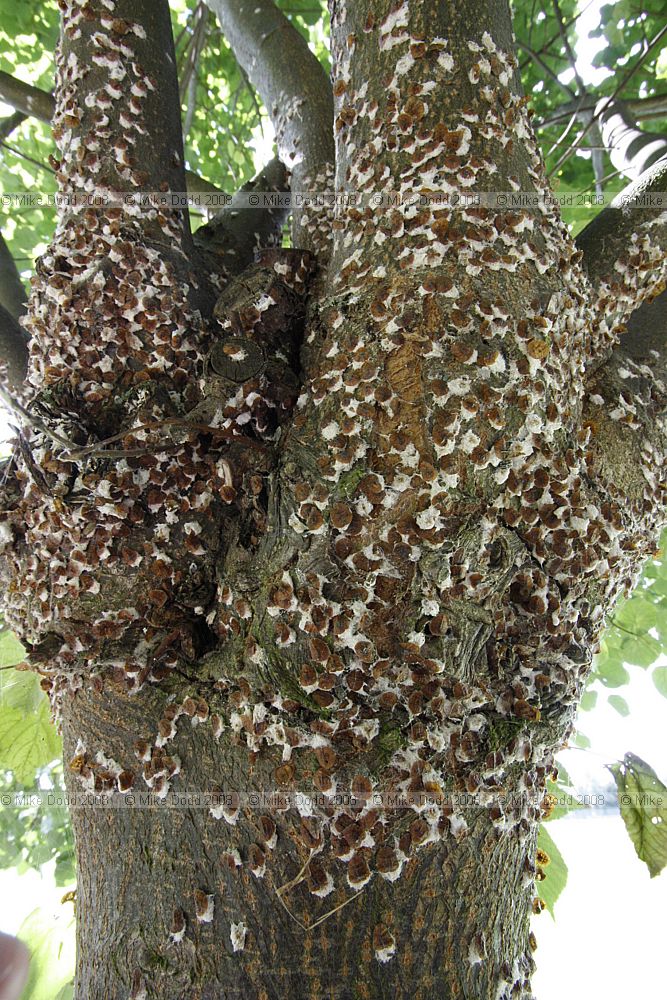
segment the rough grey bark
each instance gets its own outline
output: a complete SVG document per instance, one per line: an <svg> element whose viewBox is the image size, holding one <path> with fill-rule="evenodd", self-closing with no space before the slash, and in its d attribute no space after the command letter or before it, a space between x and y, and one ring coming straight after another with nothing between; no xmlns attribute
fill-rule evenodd
<svg viewBox="0 0 667 1000"><path fill-rule="evenodd" d="M15 129L19 127L28 116L17 110L14 114L4 118L0 124L0 141L3 141L8 138Z"/></svg>
<svg viewBox="0 0 667 1000"><path fill-rule="evenodd" d="M54 103L52 95L26 84L2 70L0 76L0 98L5 102L27 116L33 116L47 122L51 120L53 113Z"/></svg>
<svg viewBox="0 0 667 1000"><path fill-rule="evenodd" d="M331 910L330 900L311 896L312 876L282 894L284 908L276 893L304 867L314 833L307 819L265 807L242 807L236 826L211 816L205 804L179 808L142 808L140 780L135 781L135 808L80 808L73 811L78 867L78 936L77 997L136 995L194 1000L226 998L369 998L414 997L424 1000L437 996L492 996L499 983L529 976L531 961L515 959L526 947L534 874L534 846L514 837L498 838L485 809L470 811L468 834L457 844L428 846L411 862L410 871L394 884L378 877L359 895L350 893L348 905L310 932L303 928ZM66 705L64 720L65 752L76 770L69 783L73 795L81 795L82 779L103 786L105 770L90 754L82 764L79 741L83 733L90 746L104 746L106 754L136 770L135 740L143 735L150 744L164 707L164 697L154 692L132 700L108 690L100 697L84 692ZM169 766L178 758L188 792L241 788L260 797L275 785L273 762L263 754L249 773L244 748L212 740L208 724L192 727L186 716L164 762ZM375 942L381 940L382 930L405 943L394 961L384 964L369 957ZM197 920L197 891L214 898L211 921ZM233 926L242 921L248 931L244 951L234 952ZM470 969L475 949L487 959ZM172 939L184 920L183 941ZM274 848L266 845L271 836L278 837Z"/></svg>
<svg viewBox="0 0 667 1000"><path fill-rule="evenodd" d="M69 791L98 793L103 801L74 808L79 878L77 998L335 997L505 1000L530 997L536 834L554 754L568 734L606 612L632 584L664 521L665 394L653 370L626 358L626 368L590 373L621 335L595 319L596 289L558 215L431 201L430 191L548 190L511 53L510 8L493 0L469 4L382 1L331 7L337 183L345 192L398 194L389 205L339 202L332 224L332 258L305 313L316 261L312 253L269 247L217 296L220 274L206 272L181 218L163 211L65 211L36 277L29 310L31 408L75 445L65 450L34 429L13 461L2 496L5 544L0 559L9 622L21 633L63 722ZM93 170L115 192L182 184L177 103L153 102L175 88L166 2L100 8L66 3L56 91L61 186L84 191ZM646 286L631 257L626 275L628 302ZM134 137L113 94L133 91ZM120 81L104 50L122 53ZM214 794L200 805L187 794Z"/></svg>
<svg viewBox="0 0 667 1000"><path fill-rule="evenodd" d="M48 124L52 122L55 105L53 95L27 84L0 70L0 98L23 114L27 117L34 117ZM206 192L215 193L219 191L217 187L193 172L188 170L185 175L187 180L188 190L192 192Z"/></svg>
<svg viewBox="0 0 667 1000"><path fill-rule="evenodd" d="M27 371L28 353L27 341L22 330L14 316L0 302L0 356L2 363L0 370L0 378L6 382L12 393L19 393L23 385Z"/></svg>
<svg viewBox="0 0 667 1000"><path fill-rule="evenodd" d="M619 323L620 339L608 354L603 352L588 366L585 417L595 431L600 458L607 467L621 476L625 474L620 456L633 437L627 430L627 423L636 426L643 421L648 436L662 423L667 389L667 357L666 353L667 291L661 291L660 268L648 272L652 280L641 296L633 295L630 303L624 302L616 289L612 291L613 309L603 294L598 309L605 314L605 325L612 326L609 320L621 298L624 322ZM660 192L664 170L660 165L667 151L667 138L639 130L629 116L628 106L614 104L601 115L601 134L613 163L632 182L616 200L619 207L647 188L646 182L657 175L659 181L651 186ZM585 254L584 264L592 275L608 274L614 251L609 253L609 241L617 249L623 247L623 234L628 226L628 211L613 205L584 230L578 240ZM609 425L604 416L611 412L622 416L624 424L616 419ZM651 223L651 212L646 212L643 217ZM611 235L600 239L600 231Z"/></svg>
<svg viewBox="0 0 667 1000"><path fill-rule="evenodd" d="M288 173L283 163L274 157L258 175L245 185L229 204L196 232L195 243L207 255L213 254L215 258L209 259L209 268L229 277L238 274L251 264L258 249L270 246L279 246L282 238L282 229L287 219L289 211L287 198L273 208L262 209L248 204L247 196L255 191L263 194L273 192L285 195L289 192Z"/></svg>
<svg viewBox="0 0 667 1000"><path fill-rule="evenodd" d="M303 38L271 0L242 4L234 0L207 0L208 5L217 16L229 45L267 109L275 128L279 155L291 171L293 192L324 192L330 189L333 159L332 106L331 88L323 69ZM293 214L293 244L309 250L321 251L328 234L325 230L327 215L312 208L304 213L302 207L295 207Z"/></svg>
<svg viewBox="0 0 667 1000"><path fill-rule="evenodd" d="M583 258L583 266L594 291L592 335L598 344L613 348L629 317L645 301L650 301L664 291L667 274L667 214L664 208L665 199L664 190L667 173L667 158L663 155L637 175L637 166L644 164L641 147L635 160L628 149L623 158L624 172L636 178L607 205L577 237L576 242ZM597 362L605 356L605 352L599 349L594 352Z"/></svg>

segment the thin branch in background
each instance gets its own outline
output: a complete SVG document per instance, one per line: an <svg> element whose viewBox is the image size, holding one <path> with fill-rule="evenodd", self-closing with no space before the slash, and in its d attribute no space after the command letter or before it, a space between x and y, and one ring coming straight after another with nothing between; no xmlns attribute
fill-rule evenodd
<svg viewBox="0 0 667 1000"><path fill-rule="evenodd" d="M3 142L29 117L20 111L16 111L13 115L6 117L0 124L0 142Z"/></svg>
<svg viewBox="0 0 667 1000"><path fill-rule="evenodd" d="M561 81L555 71L545 62L540 53L536 52L523 42L522 46L529 54L532 60L544 70L559 87L565 91L572 100L576 99L576 93L570 86Z"/></svg>
<svg viewBox="0 0 667 1000"><path fill-rule="evenodd" d="M584 138L597 121L601 113L618 98L621 91L646 60L651 52L667 33L667 25L665 25L654 37L647 48L638 58L634 64L621 80L611 96L600 103L599 107L585 126L574 144L564 152L548 175L550 177L576 152L580 149Z"/></svg>
<svg viewBox="0 0 667 1000"><path fill-rule="evenodd" d="M556 150L558 146L562 145L565 141L570 132L577 122L578 118L578 113L575 111L571 117L565 129L556 141L552 145L546 154L546 159Z"/></svg>
<svg viewBox="0 0 667 1000"><path fill-rule="evenodd" d="M181 84L181 100L183 100L183 94L186 93L186 101L187 107L183 127L183 137L186 138L192 125L196 104L198 77L197 69L199 60L207 41L209 13L208 9L204 3L200 2L195 11L195 26L193 32L191 49L184 68Z"/></svg>
<svg viewBox="0 0 667 1000"><path fill-rule="evenodd" d="M601 182L605 183L610 180L618 176L622 175L622 171L617 169L616 169L604 175ZM592 192L593 188L592 186L589 186L576 193L579 195L587 194Z"/></svg>
<svg viewBox="0 0 667 1000"><path fill-rule="evenodd" d="M604 172L604 147L594 146L588 146L591 151L591 162L593 170L594 178L595 194L603 194ZM599 134L597 127L595 125L593 131Z"/></svg>
<svg viewBox="0 0 667 1000"><path fill-rule="evenodd" d="M537 0L533 0L531 10L530 22L529 26L528 37L528 42L532 44L532 38L533 32L537 22L536 19L536 6Z"/></svg>
<svg viewBox="0 0 667 1000"><path fill-rule="evenodd" d="M174 43L174 47L177 53L182 40L188 29L188 23L186 20L186 23L181 29L177 37L175 37ZM177 65L182 58L183 54L177 55ZM179 70L180 70L180 65L178 66Z"/></svg>
<svg viewBox="0 0 667 1000"><path fill-rule="evenodd" d="M575 52L571 46L560 5L559 0L552 0L555 15L559 26L559 30L563 46L575 78L578 96L582 99L586 96L586 87L577 67ZM591 151L591 163L595 180L595 190L597 194L602 194L603 187L602 180L604 173L604 160L603 151L597 148L593 148L589 142L588 146ZM598 126L594 125L592 129L592 136L595 143L601 142Z"/></svg>
<svg viewBox="0 0 667 1000"><path fill-rule="evenodd" d="M182 101L187 93L191 77L195 71L198 59L206 39L207 34L208 10L203 2L199 2L193 13L193 28L185 47L183 54L184 63L179 83L180 98Z"/></svg>
<svg viewBox="0 0 667 1000"><path fill-rule="evenodd" d="M579 96L583 96L586 88L577 68L576 61L576 57L568 38L567 29L560 7L559 0L552 0L554 11L559 28L559 32L567 57L575 76L579 92Z"/></svg>
<svg viewBox="0 0 667 1000"><path fill-rule="evenodd" d="M186 104L186 112L183 123L183 139L186 140L190 131L192 125L196 104L197 80L197 76L193 73L190 78L187 95Z"/></svg>
<svg viewBox="0 0 667 1000"><path fill-rule="evenodd" d="M4 140L0 142L0 146L7 149L14 154L42 170L54 174L56 173L52 168L38 161L11 144Z"/></svg>
<svg viewBox="0 0 667 1000"><path fill-rule="evenodd" d="M643 121L658 118L662 119L667 116L667 93L661 92L644 97L624 99L624 103L635 119ZM569 119L572 114L582 115L588 111L594 111L600 97L593 94L587 94L585 98L577 102L572 101L562 105L547 117L533 122L534 129L546 129Z"/></svg>
<svg viewBox="0 0 667 1000"><path fill-rule="evenodd" d="M585 12L592 4L595 0L588 0L588 3L571 18L565 25L567 29L574 24ZM558 31L549 38L537 52L538 55L543 55L553 43L559 38L560 32ZM519 68L522 73L527 68L530 58L521 62ZM517 44L522 48L526 48L522 40L517 40Z"/></svg>

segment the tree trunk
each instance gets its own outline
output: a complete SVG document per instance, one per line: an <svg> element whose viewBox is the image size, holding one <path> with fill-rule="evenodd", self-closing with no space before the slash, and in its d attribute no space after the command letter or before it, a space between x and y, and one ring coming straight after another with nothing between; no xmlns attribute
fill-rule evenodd
<svg viewBox="0 0 667 1000"><path fill-rule="evenodd" d="M276 791L272 762L261 758L249 769L245 750L213 741L209 722L193 727L186 716L168 753L179 758L183 782L173 784L176 801L162 800L136 781L133 807L121 795L94 797L85 805L80 780L69 778L77 851L77 997L119 998L149 996L164 1000L230 998L369 998L496 997L503 987L508 995L522 995L532 967L528 926L533 890L535 836L499 838L488 809L468 808L466 836L426 847L406 864L397 882L378 876L357 895L343 890L320 899L311 894L309 877L278 895L309 859L309 830L292 811L277 813L268 800ZM142 693L131 701L110 692L100 698L84 693L67 703L63 719L66 754L79 760L82 744L105 747L107 756L127 761L138 733L150 737L160 716L158 695ZM240 795L240 815L234 825L212 816L206 803L221 801ZM197 920L198 892L214 898L210 922ZM399 830L414 828L414 811L396 806ZM92 761L92 775L98 777L111 763ZM278 791L295 796L294 785L278 785ZM242 931L246 930L243 950L236 952ZM270 845L276 822L275 847Z"/></svg>
<svg viewBox="0 0 667 1000"><path fill-rule="evenodd" d="M127 195L136 190L183 190L183 162L167 4L104 6L65 4L56 111L60 188L71 194L100 184L121 206L63 210L53 245L40 263L28 311L32 424L5 485L2 563L10 622L24 636L62 720L78 855L78 1000L152 997L447 998L505 1000L530 997L529 913L540 905L534 884L536 834L554 754L566 739L607 610L632 583L664 520L665 388L661 353L618 348L622 326L637 305L664 288L665 226L620 209L575 246L550 203L529 208L492 201L491 192L549 194L511 52L511 19L506 2L331 4L336 185L344 195L392 195L389 204L341 198L334 211L300 219L308 250L280 250L271 218L253 222L260 259L246 268L225 249L225 221L193 244L185 217L159 206L137 212ZM478 204L433 201L432 192L483 194ZM218 1L242 52L245 21ZM116 96L124 90L136 130ZM293 115L283 134L293 153Z"/></svg>

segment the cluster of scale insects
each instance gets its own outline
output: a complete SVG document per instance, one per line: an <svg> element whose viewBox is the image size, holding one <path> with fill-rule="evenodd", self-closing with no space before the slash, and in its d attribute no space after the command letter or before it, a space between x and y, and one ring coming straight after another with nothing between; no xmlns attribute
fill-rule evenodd
<svg viewBox="0 0 667 1000"><path fill-rule="evenodd" d="M277 749L276 786L296 788L304 769L325 805L301 809L297 837L309 861L306 885L316 899L363 889L375 876L393 883L418 850L467 836L465 812L442 802L451 788L474 795L501 835L530 838L553 765L551 737L539 723L576 705L606 608L631 584L661 521L664 454L645 437L641 445L642 489L632 500L602 472L593 423L581 424L586 363L618 338L617 321L605 317L610 294L632 303L650 294L658 254L645 233L594 296L573 245L550 207L537 212L445 207L408 196L496 183L545 185L524 102L510 88L516 65L487 32L468 43L470 103L444 122L438 118L438 89L457 73L448 40L410 34L410 5L402 2L381 22L366 21L386 73L381 98L354 79L354 34L335 68L337 150L347 185L363 193L390 188L402 199L379 217L364 207L337 206L331 222L316 212L304 223L315 245L331 224L337 278L306 340L311 375L299 398L274 392L266 361L290 367L280 344L279 303L303 301L312 267L308 255L272 253L263 261L269 283L249 284L243 310L226 298L217 312L223 354L207 354L210 332L191 300L197 281L187 268L178 219L167 212L109 208L66 211L35 279L29 315L32 402L46 412L55 399L71 401L58 427L82 449L91 443L90 413L123 430L120 461L62 459L47 436L30 431L30 460L17 458L17 491L3 530L5 574L14 579L7 596L7 619L36 649L53 633L60 637L47 682L55 698L83 684L102 666L133 688L164 679L184 655L180 642L187 616L204 619L218 641L242 650L238 673L221 676L211 695L169 699L156 732L136 741L136 762L120 764L80 744L71 766L88 789L127 792L138 778L163 798L182 767L169 745L183 734L183 719L256 754ZM112 148L117 176L133 187L144 183L132 154L133 136L145 133L144 103L155 87L133 53L143 29L115 18L112 0L102 0L91 61L109 80L81 104L77 96L88 72L73 55L58 58L58 178L65 191L90 190L117 115L126 137ZM291 432L314 451L317 475L286 472L284 484L293 501L288 529L309 558L275 574L259 610L235 582L213 583L221 525L248 483L234 441L270 439L294 409ZM246 857L230 846L228 864L263 879L279 834L268 814ZM616 405L594 392L589 402L635 433L644 425L630 394L622 392ZM286 694L255 681L275 656L292 673L299 691ZM518 140L529 155L518 174L499 178L494 156ZM64 36L74 41L93 4L63 2ZM380 922L373 931L373 952L381 964L391 960L397 945L390 926ZM513 275L545 292L526 296L519 315L494 288L512 288ZM195 920L213 922L216 895L204 885L193 890ZM168 263L143 232L146 224L159 227L177 249ZM211 806L211 818L235 828L245 815L239 803ZM364 763L390 732L398 736L378 776ZM186 903L176 907L169 941L179 945L187 929ZM504 782L516 763L523 770L512 806L504 802ZM214 406L207 379L219 371L230 394ZM518 722L515 738L491 745L496 722ZM629 361L620 380L652 379L650 368ZM241 921L229 929L232 951L244 949L247 930ZM404 797L409 818L383 807L387 794ZM468 943L471 965L485 960L479 934ZM418 589L418 609L405 629L398 620ZM253 623L261 610L270 638L260 642ZM182 597L193 577L202 585L193 600ZM536 868L527 862L525 891L531 893ZM481 677L460 665L482 663ZM521 976L508 969L508 991ZM181 425L194 412L197 427Z"/></svg>

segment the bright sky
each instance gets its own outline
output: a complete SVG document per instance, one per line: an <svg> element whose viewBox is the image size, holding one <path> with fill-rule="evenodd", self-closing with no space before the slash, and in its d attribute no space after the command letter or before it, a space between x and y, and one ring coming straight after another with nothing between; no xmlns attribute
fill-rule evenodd
<svg viewBox="0 0 667 1000"><path fill-rule="evenodd" d="M596 86L611 75L610 71L602 67L595 67L591 64L595 56L605 45L604 39L600 37L592 38L588 34L599 25L600 15L600 9L607 0L592 0L588 3L584 0L579 4L583 10L577 22L577 29L579 36L579 40L576 46L576 63L577 71L585 84ZM574 78L574 72L571 68L558 76L563 83L569 84Z"/></svg>

